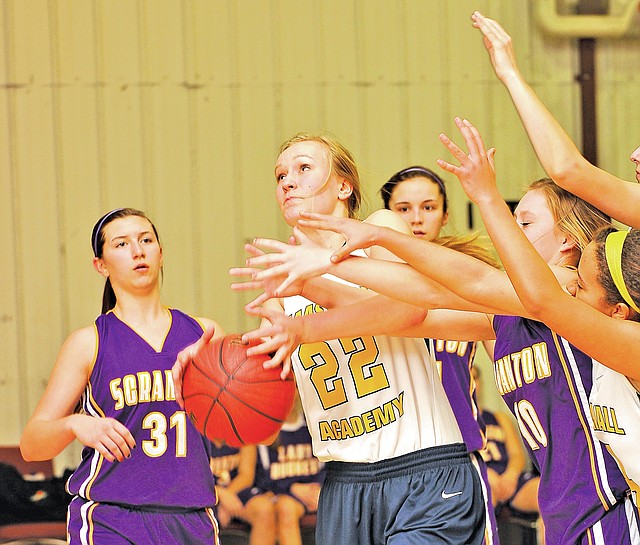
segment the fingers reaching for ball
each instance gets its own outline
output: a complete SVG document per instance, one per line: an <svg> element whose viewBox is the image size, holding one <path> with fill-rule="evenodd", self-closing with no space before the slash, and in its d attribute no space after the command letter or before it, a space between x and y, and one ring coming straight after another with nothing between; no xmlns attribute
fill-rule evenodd
<svg viewBox="0 0 640 545"><path fill-rule="evenodd" d="M177 401L181 408L184 408L184 402L182 394L182 379L186 368L193 359L198 351L212 340L216 331L215 327L208 327L198 341L188 346L178 353L176 360L171 370L175 391Z"/></svg>

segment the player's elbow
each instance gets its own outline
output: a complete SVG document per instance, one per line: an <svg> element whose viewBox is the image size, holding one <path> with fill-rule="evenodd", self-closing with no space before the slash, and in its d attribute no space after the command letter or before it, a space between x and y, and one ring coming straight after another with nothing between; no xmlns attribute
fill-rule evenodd
<svg viewBox="0 0 640 545"><path fill-rule="evenodd" d="M22 436L19 445L21 455L24 460L28 462L39 461L43 458L38 457L37 453L28 440L27 440Z"/></svg>
<svg viewBox="0 0 640 545"><path fill-rule="evenodd" d="M405 322L403 325L406 327L413 327L423 323L427 316L428 312L425 308L418 307L414 306L407 306L407 311L405 315Z"/></svg>
<svg viewBox="0 0 640 545"><path fill-rule="evenodd" d="M553 300L548 297L545 293L538 292L536 293L529 293L519 294L520 299L522 304L530 316L532 318L538 321L543 321Z"/></svg>
<svg viewBox="0 0 640 545"><path fill-rule="evenodd" d="M550 177L556 184L565 189L584 177L583 170L589 164L581 155L574 158L565 158L556 162L552 165L548 166L547 172Z"/></svg>

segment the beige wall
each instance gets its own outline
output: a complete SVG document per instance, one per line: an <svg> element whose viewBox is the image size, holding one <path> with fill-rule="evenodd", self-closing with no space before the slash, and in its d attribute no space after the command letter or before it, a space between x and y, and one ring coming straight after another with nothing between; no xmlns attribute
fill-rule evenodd
<svg viewBox="0 0 640 545"><path fill-rule="evenodd" d="M432 166L437 157L447 157L437 140L439 131L454 135L452 117L459 114L477 123L489 145L496 145L501 187L506 198L518 199L522 185L542 173L507 95L494 76L477 30L472 29L469 16L476 7L501 21L513 35L522 70L571 135L579 136L579 91L574 79L577 63L576 41L542 35L533 21L531 5L523 0L434 1L408 0L3 0L0 4L0 222L0 395L5 413L0 442L14 443L42 392L59 347L71 330L90 323L98 312L102 282L92 270L89 237L93 223L104 211L121 206L141 207L157 222L165 247L165 303L218 320L229 331L245 330L253 324L242 312L244 297L230 292L227 269L244 261L242 242L257 235L285 238L288 233L273 202L273 164L278 144L295 132L328 130L346 144L358 161L372 208L378 207L377 189L391 173L414 162ZM640 41L628 39L598 42L599 139L602 167L631 178L627 155L640 141L637 71ZM453 179L448 181L453 202L451 231L466 230L466 201Z"/></svg>

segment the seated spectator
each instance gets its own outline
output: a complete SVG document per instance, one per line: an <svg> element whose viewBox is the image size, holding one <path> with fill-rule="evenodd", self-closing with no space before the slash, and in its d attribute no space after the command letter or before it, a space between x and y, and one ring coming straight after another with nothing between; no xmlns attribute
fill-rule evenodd
<svg viewBox="0 0 640 545"><path fill-rule="evenodd" d="M316 514L321 485L324 479L324 464L313 455L311 438L304 417L298 396L291 414L272 445L258 445L258 466L256 472L256 484L270 494L276 511L278 544L283 545L301 545L303 541L300 523L305 514Z"/></svg>
<svg viewBox="0 0 640 545"><path fill-rule="evenodd" d="M240 448L229 447L225 445L218 445L214 443L212 446L211 469L216 478L216 492L218 497L217 516L223 535L225 530L235 522L239 522L250 526L247 542L250 545L275 545L276 539L276 526L275 511L270 495L266 498L260 489L254 486L257 455L256 445L247 445Z"/></svg>

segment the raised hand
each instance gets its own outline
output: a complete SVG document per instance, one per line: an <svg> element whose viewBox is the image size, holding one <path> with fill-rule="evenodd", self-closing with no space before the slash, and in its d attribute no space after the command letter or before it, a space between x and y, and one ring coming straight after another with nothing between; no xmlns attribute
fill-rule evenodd
<svg viewBox="0 0 640 545"><path fill-rule="evenodd" d="M468 121L456 117L455 122L463 137L469 153L466 153L445 135L440 135L440 140L460 163L459 167L440 159L436 163L442 168L458 177L463 188L470 200L477 204L481 199L499 197L499 193L496 185L493 158L496 148L486 149L482 137L476 128Z"/></svg>
<svg viewBox="0 0 640 545"><path fill-rule="evenodd" d="M211 341L215 333L215 328L208 328L196 342L188 346L178 353L176 361L173 366L171 371L175 389L176 399L181 408L184 408L184 401L182 395L182 378L187 367L200 348Z"/></svg>
<svg viewBox="0 0 640 545"><path fill-rule="evenodd" d="M257 279L257 275L265 269L246 266L244 267L237 267L230 269L229 274L238 278L247 277L249 280L242 282L235 282L231 284L231 289L235 291L263 290L258 296L247 304L247 307L259 306L269 299L281 296L300 295L304 286L304 281L297 282L290 285L288 290L284 290L282 295L278 295L278 289L287 278L286 274L273 274L265 278ZM268 255L264 251L251 244L245 244L245 251L251 256L256 257Z"/></svg>
<svg viewBox="0 0 640 545"><path fill-rule="evenodd" d="M363 222L358 220L315 213L305 211L301 211L300 216L299 225L302 226L316 229L332 231L341 234L345 239L345 244L331 255L331 261L335 263L341 260L357 249L365 249L370 247L376 245L378 231L380 227L367 222Z"/></svg>
<svg viewBox="0 0 640 545"><path fill-rule="evenodd" d="M263 288L269 297L280 297L301 294L305 280L324 274L330 265L331 250L316 243L304 234L300 229L294 228L294 236L297 244L288 244L276 240L259 238L254 240L254 247L261 250L263 254L247 259L247 270L254 269L258 271L253 274L253 282L264 282ZM250 306L255 306L255 300ZM270 250L269 254L263 251Z"/></svg>
<svg viewBox="0 0 640 545"><path fill-rule="evenodd" d="M136 445L134 438L128 429L121 423L113 418L97 417L81 414L74 414L69 417L69 425L71 430L80 443L96 450L107 460L111 462L116 460L120 462L131 456L131 451Z"/></svg>
<svg viewBox="0 0 640 545"><path fill-rule="evenodd" d="M518 74L515 55L513 50L511 38L497 22L482 15L479 11L475 11L472 15L473 26L479 29L483 34L483 38L484 44L489 53L491 61L497 76L500 80L504 81L514 74Z"/></svg>

